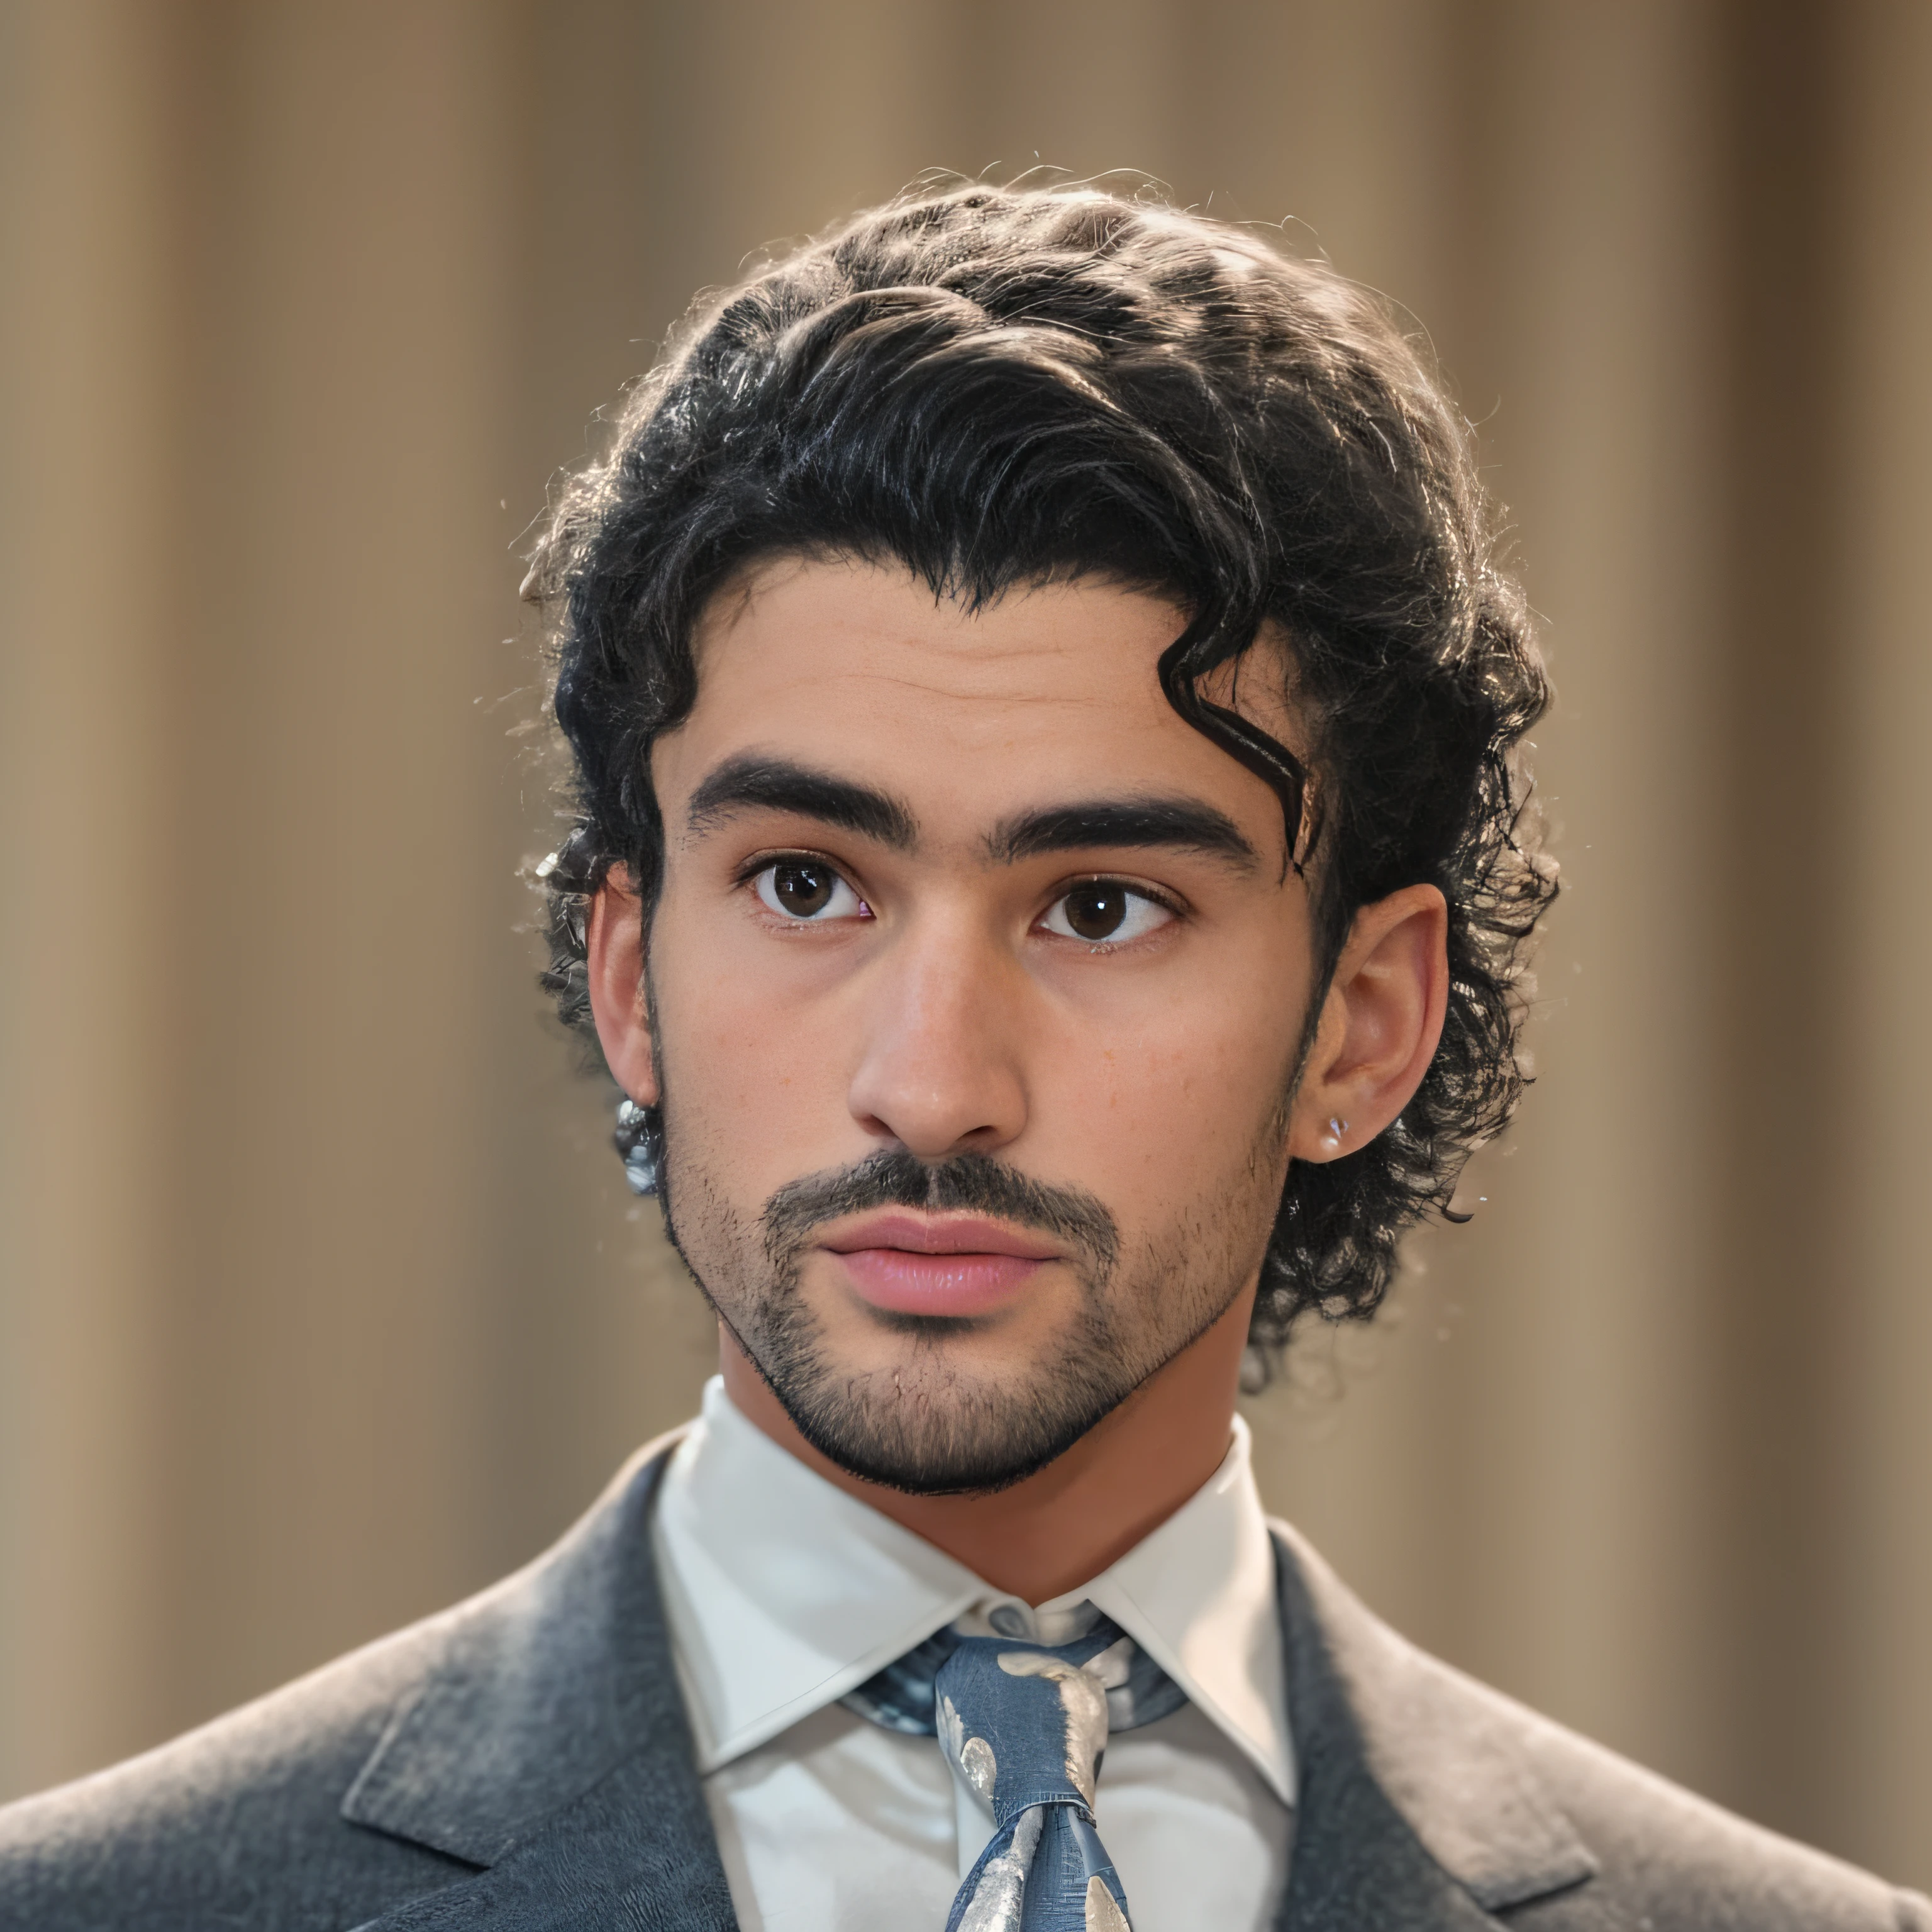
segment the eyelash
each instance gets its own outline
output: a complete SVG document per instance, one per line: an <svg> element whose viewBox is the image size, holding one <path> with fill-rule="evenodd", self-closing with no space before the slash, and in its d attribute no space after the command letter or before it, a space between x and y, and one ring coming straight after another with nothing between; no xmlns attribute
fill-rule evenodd
<svg viewBox="0 0 1932 1932"><path fill-rule="evenodd" d="M806 851L785 851L756 855L740 868L735 883L740 889L754 887L764 876L788 868L820 871L831 876L838 887L850 894L858 908L858 916L869 920L875 915L844 868L820 854ZM808 916L790 914L766 902L761 890L754 894L769 915L794 926L834 923Z"/></svg>
<svg viewBox="0 0 1932 1932"><path fill-rule="evenodd" d="M1117 887L1126 898L1160 908L1172 922L1185 919L1188 909L1173 896L1131 879L1108 874L1088 874L1064 881L1056 889L1045 910L1034 923L1037 928L1080 887ZM824 868L854 896L865 919L877 916L842 866L821 854L800 850L756 854L740 867L735 882L739 889L754 886L764 875L788 866ZM1123 940L1106 938L1087 940L1075 932L1052 934L1083 946L1089 953L1108 953L1120 949L1146 934L1136 934ZM760 902L770 915L795 926L834 922L788 914L770 905L759 892Z"/></svg>
<svg viewBox="0 0 1932 1932"><path fill-rule="evenodd" d="M1186 908L1172 896L1129 878L1108 874L1090 874L1064 882L1058 887L1038 923L1042 923L1082 887L1117 889L1126 898L1160 909L1168 917L1150 930L1157 932L1166 924L1180 922L1186 916ZM1090 953L1107 953L1121 950L1149 934L1144 932L1118 938L1109 936L1090 940L1074 932L1052 935L1082 946Z"/></svg>

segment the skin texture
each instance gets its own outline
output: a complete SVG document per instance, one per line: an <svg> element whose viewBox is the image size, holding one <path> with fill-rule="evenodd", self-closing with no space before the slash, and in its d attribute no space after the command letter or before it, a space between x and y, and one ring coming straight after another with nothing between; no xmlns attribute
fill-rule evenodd
<svg viewBox="0 0 1932 1932"><path fill-rule="evenodd" d="M1355 917L1298 1086L1292 1076L1316 968L1307 885L1287 866L1276 795L1177 717L1159 692L1154 667L1181 619L1158 598L1093 580L1019 591L972 614L892 568L842 560L779 560L716 598L700 632L700 694L690 718L654 748L652 774L667 826L665 878L650 932L647 998L641 908L620 874L598 896L590 922L591 1001L608 1064L633 1100L665 1106L669 1207L681 1246L721 1314L722 1366L734 1402L784 1448L1004 1588L1036 1603L1088 1580L1186 1501L1226 1450L1250 1307L1288 1162L1341 1156L1392 1121L1420 1081L1439 1035L1446 990L1444 902L1433 886L1408 886ZM969 1153L1094 1208L1114 1232L1114 1264L1034 1224L1009 1230L1035 1253L969 1314L910 1317L878 1306L878 1279L939 1281L945 1262L834 1251L864 1215L814 1223L776 1270L761 1216L781 1190L893 1152L931 1166ZM1016 850L1015 826L1067 806L1155 799L1232 829L1235 838L1141 844L1096 826L1096 843ZM1084 1401L1077 1437L1024 1479L980 1493L916 1493L951 1454L993 1450L1052 1407ZM897 808L891 823L836 824L784 784L720 783L782 764L862 788ZM773 865L806 862L842 886L812 920L773 908ZM1121 937L1098 946L1069 928L1096 875L1130 893ZM903 1461L892 1486L852 1472L854 1460L812 1417L814 1402ZM985 1217L895 1208L935 1246L972 1250ZM1238 701L1292 743L1291 718L1250 665Z"/></svg>

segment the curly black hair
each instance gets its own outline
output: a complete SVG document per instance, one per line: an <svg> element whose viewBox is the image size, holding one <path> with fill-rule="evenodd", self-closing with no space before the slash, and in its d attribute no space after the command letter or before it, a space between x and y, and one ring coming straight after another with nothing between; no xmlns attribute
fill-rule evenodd
<svg viewBox="0 0 1932 1932"><path fill-rule="evenodd" d="M533 556L528 592L553 614L555 717L574 756L574 829L542 868L552 957L544 980L567 1023L585 1027L584 908L612 865L622 862L649 902L661 876L662 827L648 754L694 702L694 626L711 596L754 560L784 554L892 559L970 608L1016 584L1093 574L1173 598L1190 620L1160 664L1165 689L1181 715L1275 784L1313 890L1323 989L1355 910L1412 882L1434 883L1448 899L1450 993L1442 1041L1420 1088L1393 1126L1344 1159L1290 1168L1254 1314L1254 1340L1279 1344L1303 1311L1366 1317L1385 1294L1402 1232L1431 1208L1445 1213L1466 1156L1506 1123L1520 1095L1527 942L1553 891L1515 748L1547 703L1547 685L1519 591L1498 570L1470 429L1382 302L1322 264L1280 254L1249 230L1088 188L970 186L913 194L856 218L699 307L627 404L606 455L567 483ZM1306 761L1198 694L1203 674L1240 658L1264 629L1283 640Z"/></svg>

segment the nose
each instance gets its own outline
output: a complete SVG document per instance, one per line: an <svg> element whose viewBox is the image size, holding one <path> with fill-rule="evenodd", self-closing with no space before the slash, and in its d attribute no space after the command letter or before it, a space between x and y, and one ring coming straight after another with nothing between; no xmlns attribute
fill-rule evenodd
<svg viewBox="0 0 1932 1932"><path fill-rule="evenodd" d="M998 945L965 918L933 916L902 934L868 976L864 1046L848 1096L852 1115L868 1132L928 1160L967 1150L991 1151L1016 1138L1026 1123L1027 1097L1022 1066L1024 975Z"/></svg>

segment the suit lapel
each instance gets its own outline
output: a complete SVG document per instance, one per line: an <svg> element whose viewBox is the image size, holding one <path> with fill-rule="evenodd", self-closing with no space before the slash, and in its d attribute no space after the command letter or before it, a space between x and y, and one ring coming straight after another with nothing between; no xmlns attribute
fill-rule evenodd
<svg viewBox="0 0 1932 1932"><path fill-rule="evenodd" d="M647 1748L632 1756L476 1876L406 1904L358 1930L361 1932L739 1932L700 1789L688 1756Z"/></svg>
<svg viewBox="0 0 1932 1932"><path fill-rule="evenodd" d="M421 1692L398 1710L343 1802L346 1819L483 1867L476 1875L370 1921L358 1932L736 1932L736 1923L699 1780L652 1562L649 1517L664 1451L656 1444L635 1459L576 1529L539 1562L442 1620ZM1279 1932L1498 1932L1493 1913L1584 1885L1595 1864L1513 1742L1496 1700L1407 1646L1358 1604L1294 1532L1276 1527L1278 1574L1299 1782L1296 1840Z"/></svg>
<svg viewBox="0 0 1932 1932"><path fill-rule="evenodd" d="M1275 1526L1282 1622L1288 1661L1290 1717L1299 1770L1296 1838L1279 1932L1497 1932L1494 1912L1582 1885L1596 1864L1497 1720L1490 1696L1412 1647L1368 1613L1294 1532Z"/></svg>
<svg viewBox="0 0 1932 1932"><path fill-rule="evenodd" d="M445 1620L437 1661L418 1696L398 1712L343 1802L346 1819L487 1868L477 1875L370 1921L362 1932L418 1932L455 1925L485 1932L586 1932L607 1927L677 1932L736 1932L736 1924L700 1783L654 1574L648 1520L664 1454L656 1444L635 1459L587 1516L553 1552Z"/></svg>

